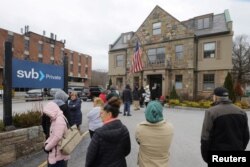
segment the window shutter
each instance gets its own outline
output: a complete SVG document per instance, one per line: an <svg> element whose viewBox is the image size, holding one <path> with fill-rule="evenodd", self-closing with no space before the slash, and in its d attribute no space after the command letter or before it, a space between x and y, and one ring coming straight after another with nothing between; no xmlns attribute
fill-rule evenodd
<svg viewBox="0 0 250 167"><path fill-rule="evenodd" d="M220 48L220 43L222 42L218 41L216 42L216 46L217 52L215 53L217 53L216 57L217 59L221 59Z"/></svg>
<svg viewBox="0 0 250 167"><path fill-rule="evenodd" d="M198 46L198 61L202 61L203 57L203 43L199 43Z"/></svg>
<svg viewBox="0 0 250 167"><path fill-rule="evenodd" d="M200 72L198 72L198 91L202 91L202 84L203 80L202 73Z"/></svg>

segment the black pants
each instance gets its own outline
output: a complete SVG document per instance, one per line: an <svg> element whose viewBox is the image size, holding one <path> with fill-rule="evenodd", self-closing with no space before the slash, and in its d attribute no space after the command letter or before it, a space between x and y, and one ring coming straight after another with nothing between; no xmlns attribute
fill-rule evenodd
<svg viewBox="0 0 250 167"><path fill-rule="evenodd" d="M58 161L54 164L49 164L48 162L48 167L67 167L67 161L61 160L62 161Z"/></svg>

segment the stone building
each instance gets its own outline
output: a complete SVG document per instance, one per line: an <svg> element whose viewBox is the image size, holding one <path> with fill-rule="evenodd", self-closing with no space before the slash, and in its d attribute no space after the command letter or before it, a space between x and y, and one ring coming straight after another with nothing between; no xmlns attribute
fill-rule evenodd
<svg viewBox="0 0 250 167"><path fill-rule="evenodd" d="M61 65L63 64L63 57L68 56L68 75L69 80L68 85L71 86L89 86L89 81L91 77L92 60L91 56L84 54L65 48L65 41L60 41L56 39L56 35L50 33L50 38L45 36L45 31L43 35L37 34L28 30L28 26L25 26L25 32L21 34L16 33L0 28L0 44L1 42L0 49L0 83L4 83L3 82L4 56L5 52L4 42L7 41L11 42L12 44L13 57L15 58L48 64Z"/></svg>
<svg viewBox="0 0 250 167"><path fill-rule="evenodd" d="M180 97L191 99L197 97L205 97L209 96L215 87L223 85L226 75L232 68L232 38L233 34L232 27L232 23L228 9L222 13L216 14L211 13L195 17L185 21L180 21L165 11L157 5L141 25L136 32L132 32L122 33L114 43L109 47L109 75L112 79L112 83L117 86L121 91L128 82L131 86L136 85L142 86L149 85L151 89L156 83L159 86L161 94L165 96L169 95L174 85ZM143 71L135 73L130 73L131 62L137 40L140 44L142 52Z"/></svg>

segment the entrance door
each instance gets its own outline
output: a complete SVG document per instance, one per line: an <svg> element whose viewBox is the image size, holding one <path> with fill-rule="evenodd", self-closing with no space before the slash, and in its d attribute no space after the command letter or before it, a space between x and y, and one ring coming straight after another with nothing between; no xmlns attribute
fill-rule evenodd
<svg viewBox="0 0 250 167"><path fill-rule="evenodd" d="M148 77L149 81L150 91L152 91L152 87L156 84L158 85L159 89L159 94L162 95L162 75L149 75Z"/></svg>

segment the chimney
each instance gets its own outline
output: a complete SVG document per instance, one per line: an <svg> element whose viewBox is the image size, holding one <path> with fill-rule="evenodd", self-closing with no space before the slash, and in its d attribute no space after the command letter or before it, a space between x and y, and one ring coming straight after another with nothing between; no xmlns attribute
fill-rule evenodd
<svg viewBox="0 0 250 167"><path fill-rule="evenodd" d="M46 36L46 32L47 31L43 30L43 36Z"/></svg>
<svg viewBox="0 0 250 167"><path fill-rule="evenodd" d="M23 34L23 28L21 28L21 34Z"/></svg>
<svg viewBox="0 0 250 167"><path fill-rule="evenodd" d="M57 35L55 35L55 41L57 39Z"/></svg>

